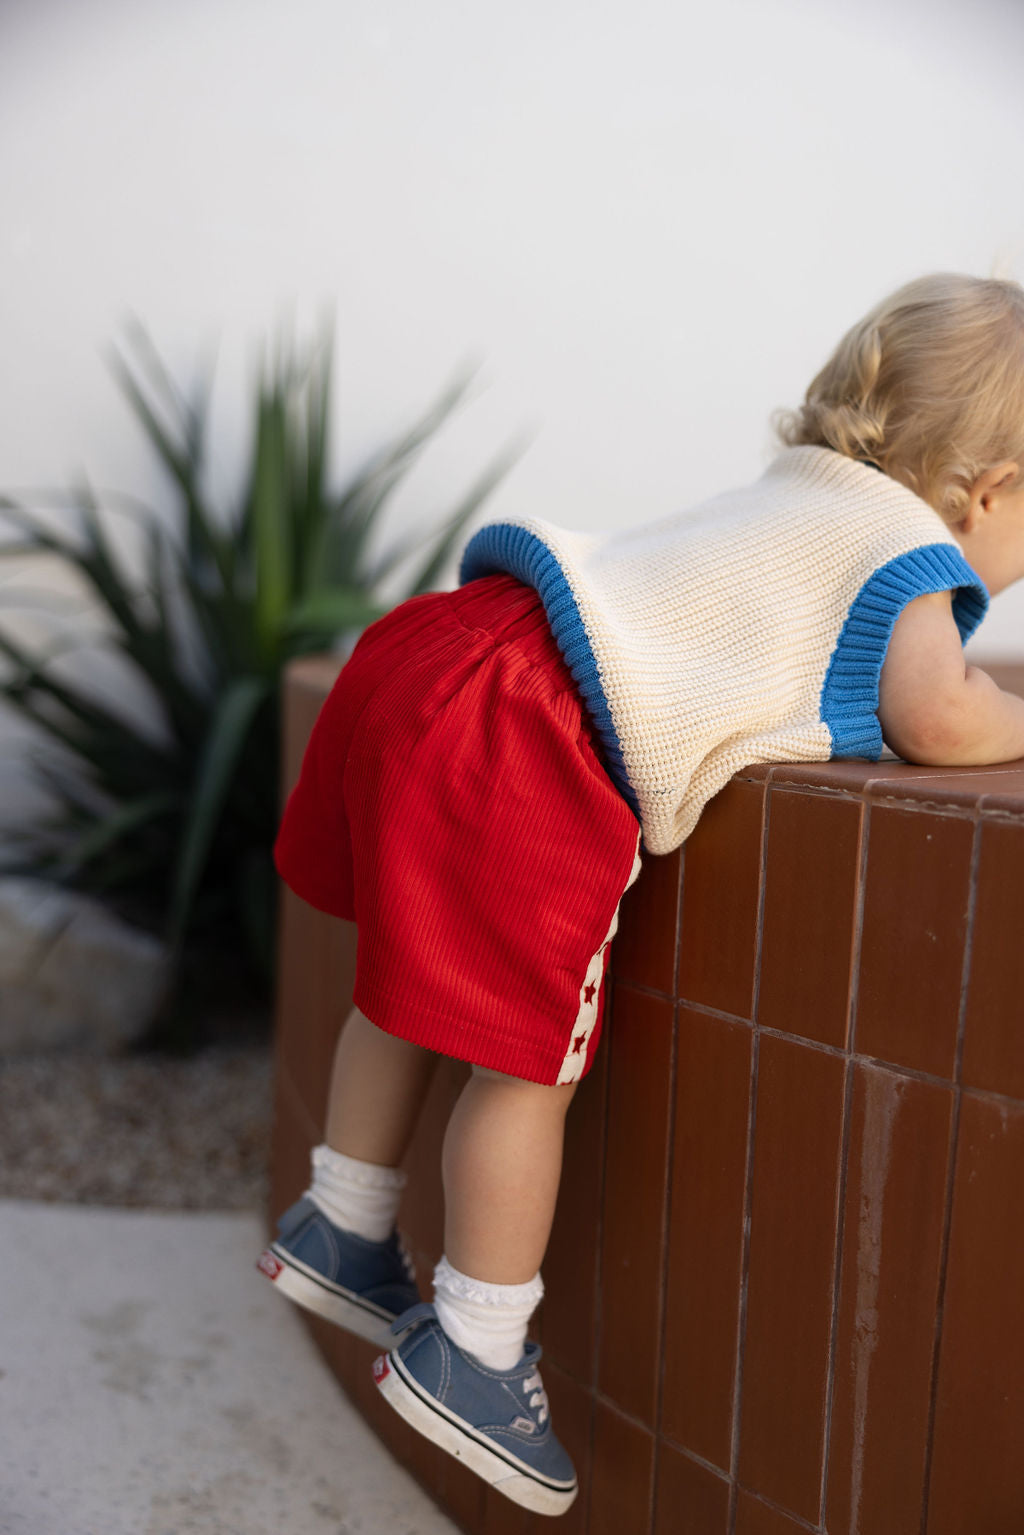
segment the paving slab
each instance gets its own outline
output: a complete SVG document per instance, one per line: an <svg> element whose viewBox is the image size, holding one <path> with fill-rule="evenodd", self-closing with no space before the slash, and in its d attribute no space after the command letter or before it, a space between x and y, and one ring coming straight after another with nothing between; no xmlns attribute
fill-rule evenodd
<svg viewBox="0 0 1024 1535"><path fill-rule="evenodd" d="M0 1525L2 1535L428 1535L455 1535L456 1528L370 1432L323 1362L298 1317L253 1267L265 1230L255 1214L138 1211L0 1200L0 1242L5 1258L0 1294Z"/></svg>

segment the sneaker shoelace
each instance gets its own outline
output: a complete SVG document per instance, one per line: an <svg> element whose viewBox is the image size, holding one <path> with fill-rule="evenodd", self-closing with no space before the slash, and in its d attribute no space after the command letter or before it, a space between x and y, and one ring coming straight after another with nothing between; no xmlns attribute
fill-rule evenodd
<svg viewBox="0 0 1024 1535"><path fill-rule="evenodd" d="M543 1387L542 1380L539 1372L535 1372L523 1380L524 1389L532 1393L528 1399L531 1408L539 1408L538 1421L542 1425L549 1415L547 1394Z"/></svg>
<svg viewBox="0 0 1024 1535"><path fill-rule="evenodd" d="M396 1232L397 1246L408 1280L412 1283L416 1283L416 1273L414 1264L400 1232Z"/></svg>

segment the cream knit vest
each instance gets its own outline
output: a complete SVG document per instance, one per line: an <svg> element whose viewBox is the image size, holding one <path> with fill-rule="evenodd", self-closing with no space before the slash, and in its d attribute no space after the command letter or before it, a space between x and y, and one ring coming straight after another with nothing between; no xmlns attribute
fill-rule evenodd
<svg viewBox="0 0 1024 1535"><path fill-rule="evenodd" d="M609 535L586 535L527 518L484 526L468 543L461 569L462 582L502 570L537 588L552 628L599 731L612 775L641 820L645 845L654 855L669 852L687 837L706 802L741 768L755 762L826 760L832 756L878 756L883 746L876 713L880 670L894 622L907 601L926 592L954 589L954 617L964 640L983 618L988 595L938 514L916 495L874 468L822 448L800 447L784 450L759 480L657 523Z"/></svg>

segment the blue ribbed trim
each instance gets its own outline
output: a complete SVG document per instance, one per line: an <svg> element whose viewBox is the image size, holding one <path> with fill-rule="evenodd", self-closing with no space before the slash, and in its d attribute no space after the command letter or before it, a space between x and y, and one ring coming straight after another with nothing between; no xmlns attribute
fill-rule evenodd
<svg viewBox="0 0 1024 1535"><path fill-rule="evenodd" d="M468 542L460 563L460 584L497 572L505 572L534 587L542 600L553 633L582 696L600 738L609 771L619 791L640 819L639 805L628 776L622 750L601 681L598 665L572 592L556 557L540 538L523 528L507 524L491 524L478 531Z"/></svg>
<svg viewBox="0 0 1024 1535"><path fill-rule="evenodd" d="M953 614L963 643L983 619L989 602L987 590L956 547L947 544L925 545L893 559L874 573L856 596L835 646L821 692L820 713L832 736L833 756L878 758L884 745L877 712L881 669L896 619L910 600L924 594L953 589Z"/></svg>

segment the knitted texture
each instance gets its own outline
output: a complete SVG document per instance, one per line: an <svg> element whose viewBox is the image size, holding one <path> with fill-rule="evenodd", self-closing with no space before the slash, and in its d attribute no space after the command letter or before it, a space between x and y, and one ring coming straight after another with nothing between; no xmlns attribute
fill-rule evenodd
<svg viewBox="0 0 1024 1535"><path fill-rule="evenodd" d="M615 782L641 820L645 845L652 854L668 853L686 839L705 804L738 770L754 762L817 761L836 755L877 757L883 747L877 714L879 676L894 623L907 602L926 592L954 590L954 615L964 640L984 617L988 594L939 515L915 494L879 471L826 449L800 446L783 451L759 480L657 523L609 535L587 535L528 518L485 526L469 542L461 565L462 582L502 569L535 586L544 603L550 624L596 725Z"/></svg>

